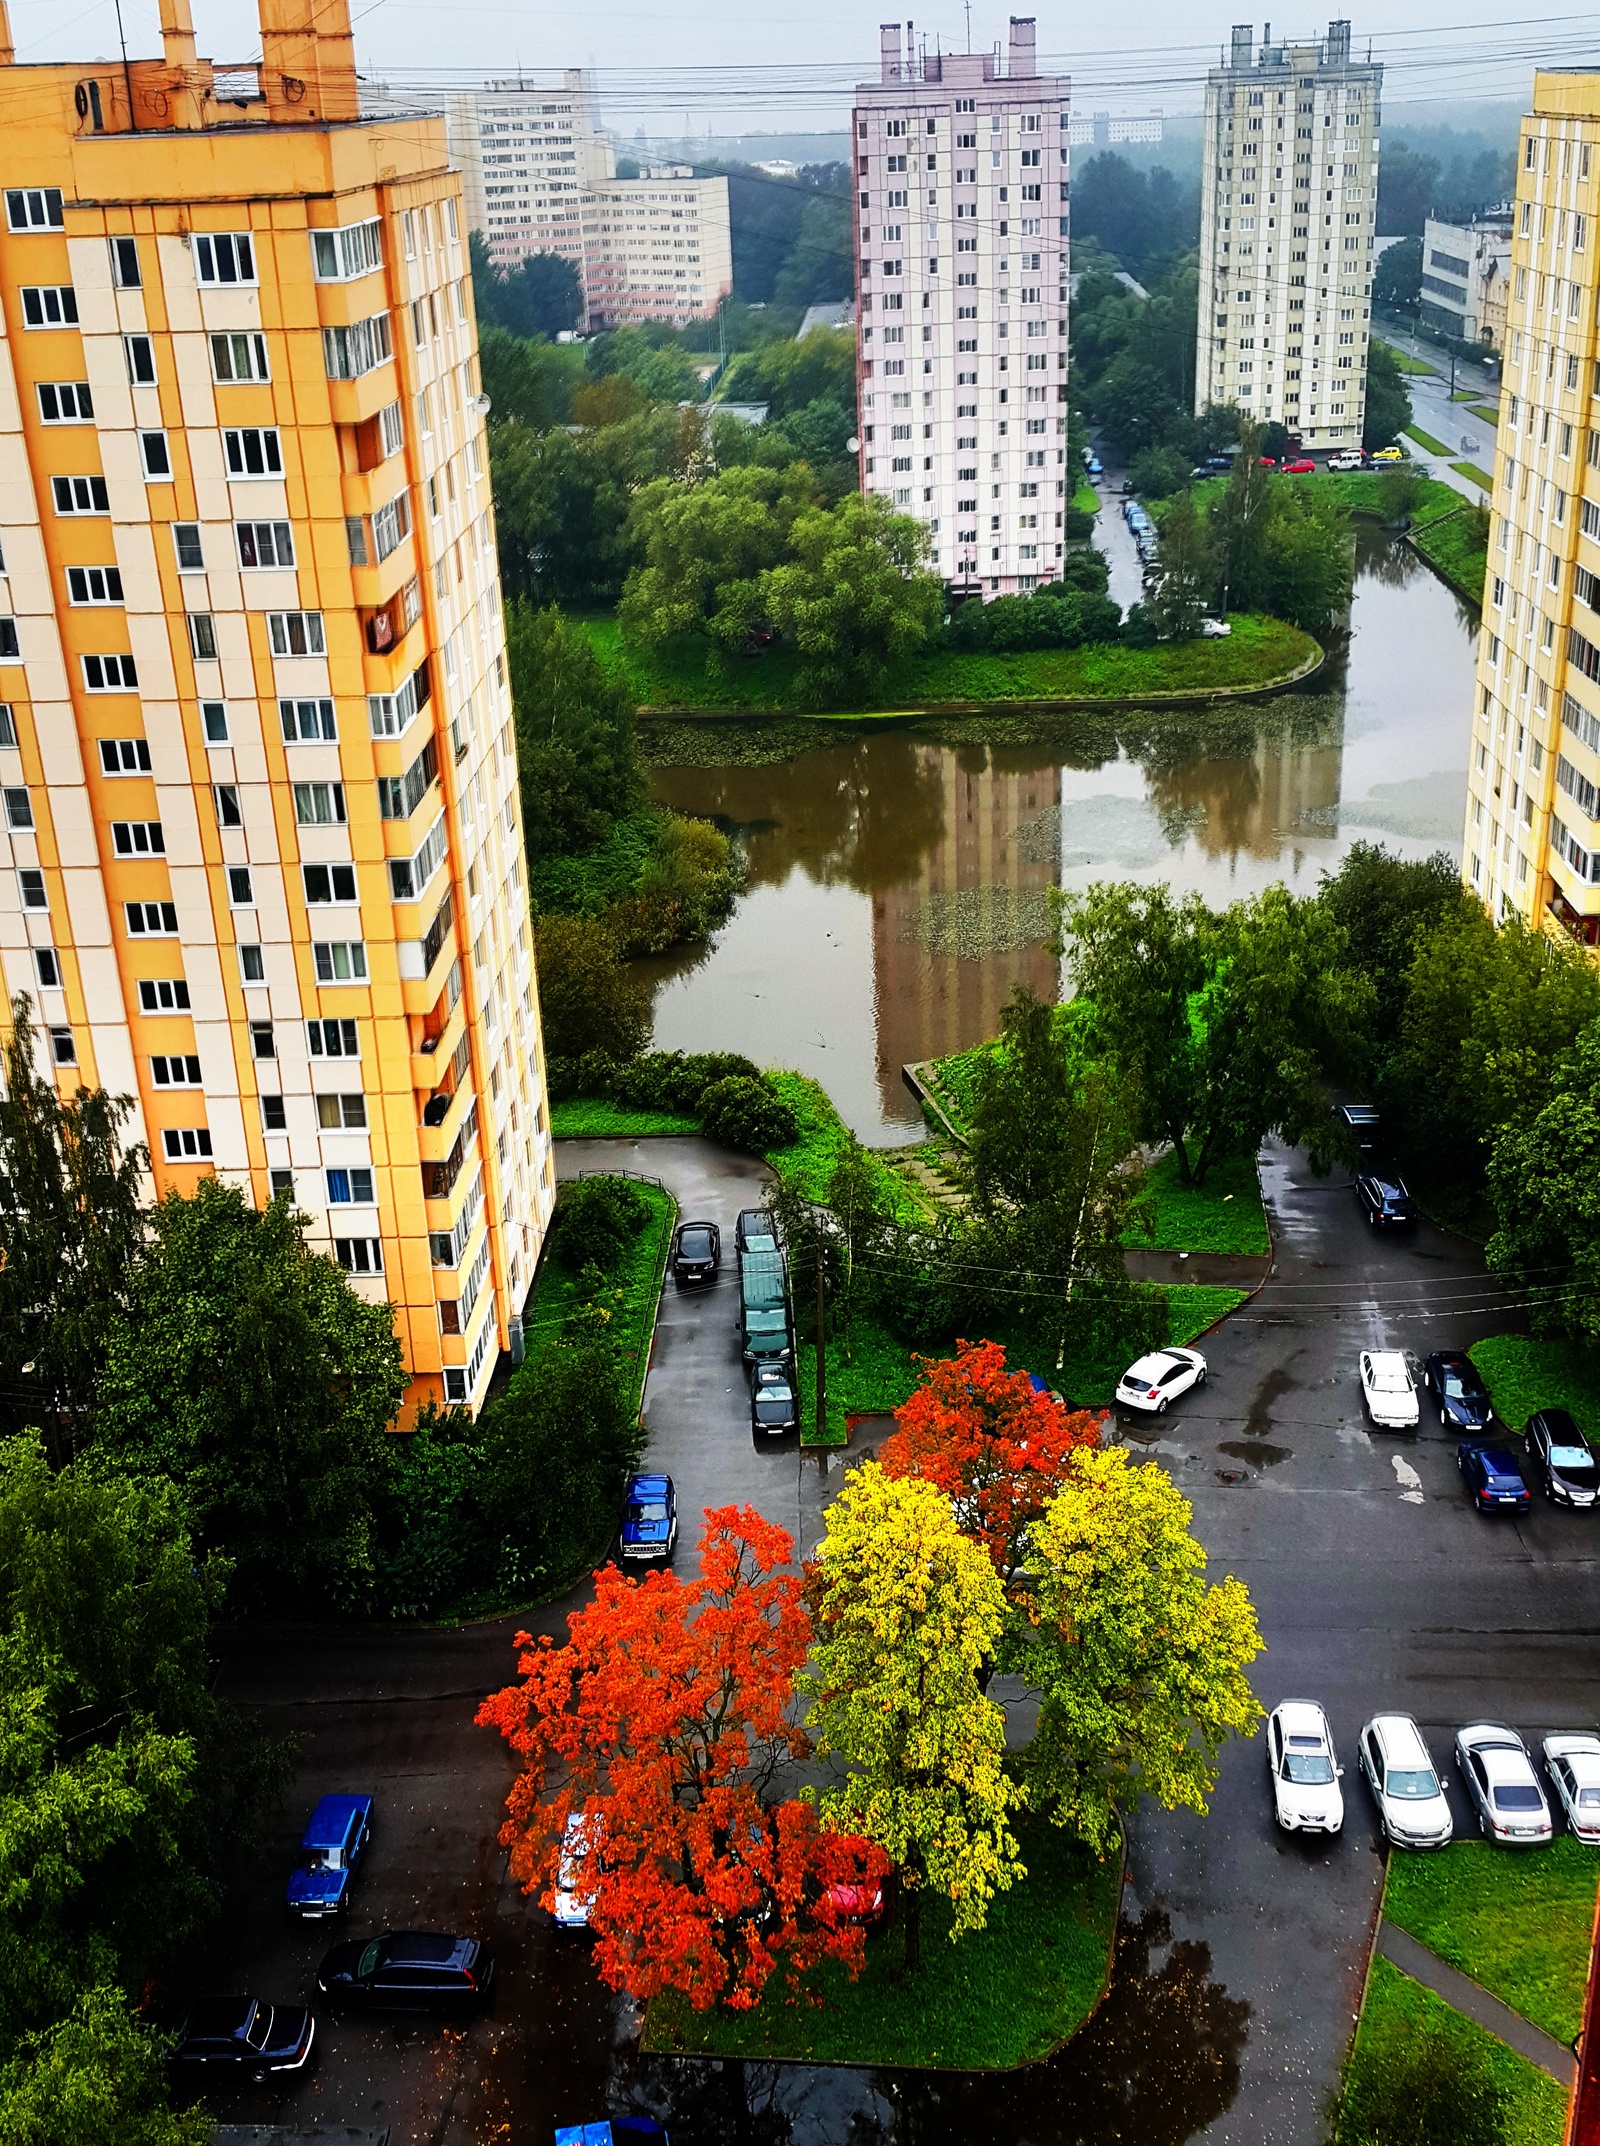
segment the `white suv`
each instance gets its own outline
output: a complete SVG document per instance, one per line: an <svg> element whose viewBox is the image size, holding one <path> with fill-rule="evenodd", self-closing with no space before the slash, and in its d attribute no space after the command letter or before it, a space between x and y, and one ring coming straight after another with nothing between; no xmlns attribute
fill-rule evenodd
<svg viewBox="0 0 1600 2146"><path fill-rule="evenodd" d="M1394 1846L1406 1848L1444 1847L1452 1839L1453 1823L1448 1803L1423 1735L1412 1717L1386 1713L1373 1718L1362 1731L1358 1746L1360 1763L1376 1802L1384 1834Z"/></svg>

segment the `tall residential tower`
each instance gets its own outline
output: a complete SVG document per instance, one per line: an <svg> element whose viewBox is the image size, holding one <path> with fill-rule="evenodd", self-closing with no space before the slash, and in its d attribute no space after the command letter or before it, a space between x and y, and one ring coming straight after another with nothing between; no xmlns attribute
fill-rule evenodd
<svg viewBox="0 0 1600 2146"><path fill-rule="evenodd" d="M1363 428L1374 250L1382 67L1351 60L1349 22L1334 21L1321 42L1264 44L1253 54L1252 26L1234 26L1229 63L1208 73L1205 105L1195 409L1231 404L1258 422L1280 422L1309 449L1360 445Z"/></svg>
<svg viewBox="0 0 1600 2146"><path fill-rule="evenodd" d="M31 994L59 1080L132 1095L158 1194L215 1172L261 1202L286 1189L363 1295L392 1300L415 1392L476 1403L526 1295L553 1189L465 225L441 117L361 118L345 0L269 0L259 62L223 68L197 57L187 0L162 0L162 58L17 67L0 7L0 69L13 97L0 185L0 773L9 855L0 878L0 963L7 992Z"/></svg>
<svg viewBox="0 0 1600 2146"><path fill-rule="evenodd" d="M881 81L858 86L853 121L859 237L857 300L862 487L922 520L929 532L931 564L954 589L986 596L1018 592L1060 576L1064 515L1075 486L1067 461L1069 79L1037 75L1034 19L1013 17L1004 73L998 54L928 55L891 23L881 29Z"/></svg>

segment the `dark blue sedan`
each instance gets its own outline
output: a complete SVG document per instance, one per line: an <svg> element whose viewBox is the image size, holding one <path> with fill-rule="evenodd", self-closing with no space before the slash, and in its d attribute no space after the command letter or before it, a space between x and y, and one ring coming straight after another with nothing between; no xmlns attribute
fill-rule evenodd
<svg viewBox="0 0 1600 2146"><path fill-rule="evenodd" d="M1522 1474L1518 1458L1502 1445L1466 1440L1457 1445L1457 1465L1478 1510L1484 1513L1527 1511L1531 1504L1531 1496Z"/></svg>
<svg viewBox="0 0 1600 2146"><path fill-rule="evenodd" d="M675 1492L672 1480L666 1473L635 1473L627 1483L620 1549L625 1562L666 1562L672 1558L678 1527Z"/></svg>
<svg viewBox="0 0 1600 2146"><path fill-rule="evenodd" d="M1476 1367L1465 1353L1454 1351L1436 1351L1425 1359L1424 1378L1426 1390L1438 1407L1441 1425L1469 1432L1487 1431L1493 1417L1489 1392Z"/></svg>

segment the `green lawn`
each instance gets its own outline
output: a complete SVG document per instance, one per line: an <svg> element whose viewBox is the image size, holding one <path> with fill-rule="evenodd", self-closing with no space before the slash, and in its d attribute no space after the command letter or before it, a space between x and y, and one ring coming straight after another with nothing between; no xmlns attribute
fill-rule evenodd
<svg viewBox="0 0 1600 2146"><path fill-rule="evenodd" d="M1556 2082L1382 1958L1375 1958L1360 2021L1345 2070L1342 2099L1333 2130L1336 2146L1368 2146L1380 2108L1385 2109L1384 2082L1396 2057L1423 2032L1436 2032L1464 2054L1476 2055L1507 2094L1505 2146L1562 2146L1569 2097ZM1398 2130L1390 2127L1383 2135L1397 2137Z"/></svg>
<svg viewBox="0 0 1600 2146"><path fill-rule="evenodd" d="M1435 373L1435 368L1401 349L1381 342L1381 338L1373 337L1373 342L1389 350L1399 370L1407 376L1427 376Z"/></svg>
<svg viewBox="0 0 1600 2146"><path fill-rule="evenodd" d="M833 711L840 720L979 704L1072 700L1117 702L1180 695L1202 696L1230 688L1267 689L1320 656L1314 638L1279 620L1238 616L1229 637L1137 649L1116 644L1005 654L938 653L907 658L891 666L872 709ZM786 648L709 674L704 643L686 637L648 655L624 646L614 619L590 617L583 622L604 658L621 673L641 707L663 711L782 713L799 710L795 652Z"/></svg>
<svg viewBox="0 0 1600 2146"><path fill-rule="evenodd" d="M1092 514L1098 512L1101 506L1101 498L1085 473L1079 475L1072 503L1072 509Z"/></svg>
<svg viewBox="0 0 1600 2146"><path fill-rule="evenodd" d="M849 1145L850 1133L820 1082L796 1072L774 1072L770 1078L782 1098L795 1112L800 1130L795 1144L770 1152L765 1159L780 1176L797 1178L802 1189L811 1199L825 1200L836 1157ZM906 1220L923 1220L923 1211L897 1174L875 1159L881 1194L891 1211Z"/></svg>
<svg viewBox="0 0 1600 2146"><path fill-rule="evenodd" d="M1487 567L1487 533L1480 524L1477 510L1457 496L1456 509L1425 521L1414 522L1408 534L1412 545L1443 577L1474 602L1481 602Z"/></svg>
<svg viewBox="0 0 1600 2146"><path fill-rule="evenodd" d="M551 1104L551 1129L553 1138L637 1138L695 1134L700 1131L700 1121L693 1117L666 1112L637 1109L616 1103L605 1097L573 1097Z"/></svg>
<svg viewBox="0 0 1600 2146"><path fill-rule="evenodd" d="M613 1330L633 1380L633 1407L638 1408L647 1369L658 1304L677 1210L671 1195L655 1186L640 1183L636 1187L650 1209L649 1221L634 1240L600 1300L612 1308ZM567 1315L587 1301L589 1292L553 1255L540 1263L534 1295L524 1313L527 1360L533 1362L559 1340Z"/></svg>
<svg viewBox="0 0 1600 2146"><path fill-rule="evenodd" d="M1431 453L1447 457L1449 453L1448 446L1415 424L1406 428L1405 436L1415 441Z"/></svg>
<svg viewBox="0 0 1600 2146"><path fill-rule="evenodd" d="M915 1977L904 1978L902 1929L897 1922L868 1942L866 1966L854 1985L834 1962L813 1972L806 1994L792 2000L776 1976L761 2004L748 2012L695 2012L680 2000L656 2000L647 2015L642 2042L649 2053L966 2070L1011 2068L1041 2059L1083 2024L1105 1986L1120 1890L1120 1850L1099 1864L1057 1829L1039 1821L1018 1830L1029 1876L994 1901L986 1929L949 1943L950 1906L929 1893L922 1915L922 1968Z"/></svg>
<svg viewBox="0 0 1600 2146"><path fill-rule="evenodd" d="M1511 1335L1487 1338L1473 1345L1469 1352L1489 1387L1496 1413L1511 1430L1521 1431L1534 1410L1551 1405L1569 1410L1589 1437L1600 1440L1600 1350L1582 1342Z"/></svg>
<svg viewBox="0 0 1600 2146"><path fill-rule="evenodd" d="M1493 481L1491 476L1477 465L1469 461L1453 461L1450 466L1459 474L1486 491L1492 490Z"/></svg>
<svg viewBox="0 0 1600 2146"><path fill-rule="evenodd" d="M1150 1167L1145 1182L1147 1230L1130 1230L1124 1240L1132 1248L1265 1256L1270 1247L1255 1160L1238 1156L1212 1166L1201 1187L1182 1185L1176 1154L1170 1151Z"/></svg>

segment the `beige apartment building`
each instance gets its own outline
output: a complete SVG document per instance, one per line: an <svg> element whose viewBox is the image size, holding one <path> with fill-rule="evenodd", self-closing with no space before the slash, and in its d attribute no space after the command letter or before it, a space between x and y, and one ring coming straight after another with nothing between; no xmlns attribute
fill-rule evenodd
<svg viewBox="0 0 1600 2146"><path fill-rule="evenodd" d="M131 1095L158 1196L215 1174L262 1203L287 1191L361 1294L393 1305L414 1394L476 1405L516 1329L554 1192L465 219L440 115L361 116L346 0L274 0L263 6L261 59L229 67L198 57L187 0L163 0L160 57L20 67L0 5L0 66L11 97L0 204L0 959L6 993L31 995L58 1081Z"/></svg>
<svg viewBox="0 0 1600 2146"><path fill-rule="evenodd" d="M1535 926L1563 928L1586 947L1600 945L1600 432L1595 423L1600 282L1600 73L1539 72L1520 141L1487 584L1479 646L1462 875L1499 919L1516 911Z"/></svg>

